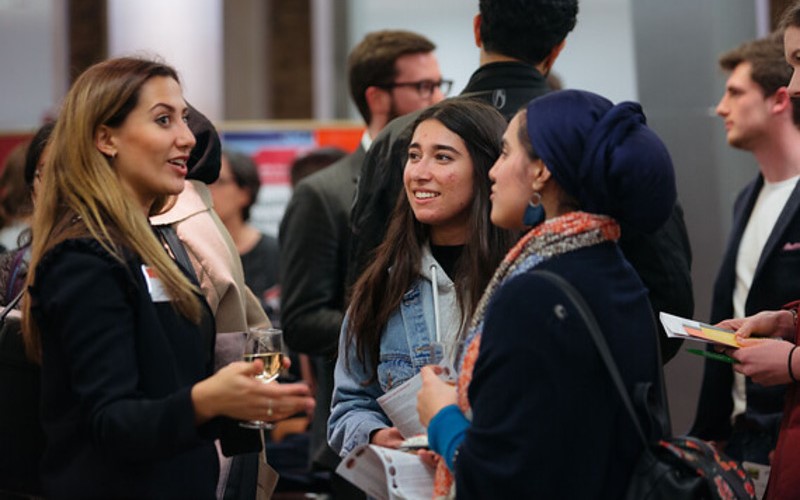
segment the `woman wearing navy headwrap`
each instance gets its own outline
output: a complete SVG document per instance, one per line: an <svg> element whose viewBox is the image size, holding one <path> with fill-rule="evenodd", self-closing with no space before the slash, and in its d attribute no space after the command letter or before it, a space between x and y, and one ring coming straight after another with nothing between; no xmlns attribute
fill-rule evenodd
<svg viewBox="0 0 800 500"><path fill-rule="evenodd" d="M583 322L559 287L532 271L542 269L562 276L579 291L593 311L628 389L641 382L656 382L659 367L656 328L643 284L617 247L621 222L648 232L665 222L676 199L674 174L667 148L647 126L640 105L633 103L612 104L609 100L586 91L561 91L534 100L512 120L504 136L504 151L489 173L493 185L491 221L502 228L531 229L507 255L486 290L471 323L457 389L445 385L430 366L424 369L418 407L422 422L428 426L430 446L444 458L437 472L437 495L448 495L453 470L459 498L621 498L642 446Z"/></svg>

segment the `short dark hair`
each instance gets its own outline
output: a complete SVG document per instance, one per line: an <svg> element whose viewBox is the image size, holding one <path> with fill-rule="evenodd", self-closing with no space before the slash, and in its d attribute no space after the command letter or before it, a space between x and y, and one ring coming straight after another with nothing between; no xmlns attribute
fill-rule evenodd
<svg viewBox="0 0 800 500"><path fill-rule="evenodd" d="M48 122L41 126L34 135L27 149L25 160L24 174L25 182L32 188L34 180L40 159L43 152L55 127L55 122Z"/></svg>
<svg viewBox="0 0 800 500"><path fill-rule="evenodd" d="M351 95L360 113L368 125L372 117L367 103L365 92L368 87L393 84L397 73L395 64L397 59L405 55L431 52L435 50L435 44L423 36L412 32L400 30L384 30L368 33L365 37L350 53L348 57L348 75Z"/></svg>
<svg viewBox="0 0 800 500"><path fill-rule="evenodd" d="M237 186L247 191L250 195L250 200L248 204L242 208L242 215L244 222L250 219L250 209L255 202L261 185L260 179L256 165L250 156L240 153L231 151L223 150L222 154L228 161L233 179Z"/></svg>
<svg viewBox="0 0 800 500"><path fill-rule="evenodd" d="M785 60L781 33L776 32L766 37L747 42L721 55L719 59L719 65L723 70L732 71L742 63L750 63L751 67L750 79L761 88L765 97L774 95L779 89L788 85L791 79L793 70ZM800 125L800 107L796 106L792 99L793 111L793 120L796 125Z"/></svg>
<svg viewBox="0 0 800 500"><path fill-rule="evenodd" d="M789 27L800 27L800 2L796 1L793 5L787 8L784 12L779 23L779 30L782 31Z"/></svg>
<svg viewBox="0 0 800 500"><path fill-rule="evenodd" d="M480 0L479 4L481 17L480 31L483 47L486 51L512 57L533 65L541 63L575 26L578 9L578 0Z"/></svg>
<svg viewBox="0 0 800 500"><path fill-rule="evenodd" d="M304 178L334 163L348 154L345 151L336 147L321 147L307 152L306 154L297 157L292 163L290 167L290 181L293 188Z"/></svg>

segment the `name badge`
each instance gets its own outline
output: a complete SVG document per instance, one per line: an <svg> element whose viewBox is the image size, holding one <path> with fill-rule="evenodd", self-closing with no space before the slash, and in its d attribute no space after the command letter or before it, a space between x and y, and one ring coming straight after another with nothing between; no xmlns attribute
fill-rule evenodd
<svg viewBox="0 0 800 500"><path fill-rule="evenodd" d="M148 290L149 293L153 302L169 302L171 300L161 280L158 276L156 270L143 264L141 267L144 278L147 284Z"/></svg>

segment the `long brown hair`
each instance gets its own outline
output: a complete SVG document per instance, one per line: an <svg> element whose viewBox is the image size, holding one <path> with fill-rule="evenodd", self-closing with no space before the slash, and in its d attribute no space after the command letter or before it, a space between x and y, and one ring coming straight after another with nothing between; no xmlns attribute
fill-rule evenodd
<svg viewBox="0 0 800 500"><path fill-rule="evenodd" d="M448 99L423 111L411 126L413 131L421 123L427 120L437 120L464 141L473 165L473 196L467 228L467 241L463 252L455 268L453 278L458 303L462 313L461 331L471 316L486 285L514 239L514 233L492 226L490 219L490 186L488 172L501 152L502 135L507 123L495 109L483 103L467 99ZM348 343L355 341L358 360L372 368L372 380L376 376L382 333L389 319L399 306L403 295L419 277L423 245L428 239L430 227L417 221L404 191L398 197L383 244L379 245L370 264L354 285L349 313Z"/></svg>
<svg viewBox="0 0 800 500"><path fill-rule="evenodd" d="M37 196L32 228L33 235L32 256L25 287L35 286L37 265L48 251L59 243L76 237L90 237L96 240L113 256L124 263L125 248L139 255L144 263L155 268L179 313L198 323L200 318L200 303L195 293L197 289L178 268L155 236L141 207L123 188L109 160L95 146L95 134L100 126L119 127L137 104L141 88L151 77L162 76L179 81L176 71L163 63L135 58L119 58L105 61L92 66L78 78L67 94L50 140L51 150L44 167L41 193ZM31 312L30 300L25 300L23 306L25 341L29 356L38 361L41 356L40 332ZM166 197L161 197L150 207L153 214L163 207Z"/></svg>

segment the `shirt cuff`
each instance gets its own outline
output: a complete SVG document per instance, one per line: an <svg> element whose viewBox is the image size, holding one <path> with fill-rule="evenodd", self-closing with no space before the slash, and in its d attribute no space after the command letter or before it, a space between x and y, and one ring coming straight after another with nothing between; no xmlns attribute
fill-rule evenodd
<svg viewBox="0 0 800 500"><path fill-rule="evenodd" d="M470 425L469 421L460 410L457 405L450 405L441 409L431 420L428 427L428 433L429 447L444 458L447 465L450 470L454 470L455 455L458 448L464 440L466 431Z"/></svg>

